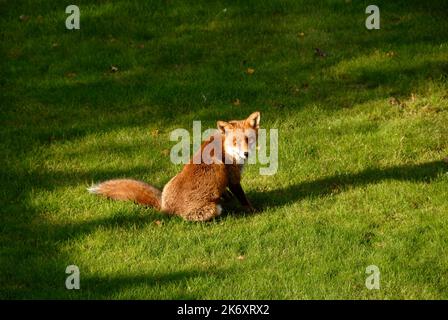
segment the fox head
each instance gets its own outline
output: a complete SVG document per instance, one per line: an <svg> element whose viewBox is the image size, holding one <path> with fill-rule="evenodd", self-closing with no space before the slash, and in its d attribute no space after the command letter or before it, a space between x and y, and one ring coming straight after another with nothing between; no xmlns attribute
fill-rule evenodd
<svg viewBox="0 0 448 320"><path fill-rule="evenodd" d="M251 153L255 151L255 150L260 122L260 112L253 112L248 118L243 120L221 121L217 121L217 126L220 132L223 136L223 147L225 154L238 163L244 163L249 157Z"/></svg>

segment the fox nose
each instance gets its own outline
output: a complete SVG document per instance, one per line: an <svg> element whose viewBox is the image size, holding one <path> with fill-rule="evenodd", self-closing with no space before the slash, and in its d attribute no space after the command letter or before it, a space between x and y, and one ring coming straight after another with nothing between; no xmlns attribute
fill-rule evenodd
<svg viewBox="0 0 448 320"><path fill-rule="evenodd" d="M244 152L245 159L246 158L248 158L249 154L249 152Z"/></svg>

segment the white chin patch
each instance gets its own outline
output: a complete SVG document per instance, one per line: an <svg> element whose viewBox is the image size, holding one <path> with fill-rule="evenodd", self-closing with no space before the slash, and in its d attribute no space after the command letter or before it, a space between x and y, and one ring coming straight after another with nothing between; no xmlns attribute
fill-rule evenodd
<svg viewBox="0 0 448 320"><path fill-rule="evenodd" d="M232 147L228 149L227 153L239 163L244 163L246 159L247 158L243 155L239 153L241 152L236 148L232 148Z"/></svg>
<svg viewBox="0 0 448 320"><path fill-rule="evenodd" d="M216 206L217 215L219 215L217 216L221 215L222 211L222 206L218 204Z"/></svg>

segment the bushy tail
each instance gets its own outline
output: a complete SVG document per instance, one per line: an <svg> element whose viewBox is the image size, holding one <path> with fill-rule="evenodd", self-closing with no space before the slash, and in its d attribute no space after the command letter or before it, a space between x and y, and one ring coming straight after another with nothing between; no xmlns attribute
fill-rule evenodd
<svg viewBox="0 0 448 320"><path fill-rule="evenodd" d="M143 182L129 179L116 179L114 180L109 180L93 186L87 189L91 193L102 195L112 199L121 200L130 200L143 205L151 206L159 210L161 209L161 191L154 187Z"/></svg>

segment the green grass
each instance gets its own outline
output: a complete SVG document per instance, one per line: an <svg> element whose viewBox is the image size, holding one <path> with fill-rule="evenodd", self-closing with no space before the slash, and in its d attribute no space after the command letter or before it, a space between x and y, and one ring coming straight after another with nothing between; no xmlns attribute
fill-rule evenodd
<svg viewBox="0 0 448 320"><path fill-rule="evenodd" d="M364 28L366 1L191 1L76 1L81 11L81 30L65 30L65 1L0 1L1 62L0 229L0 298L229 299L448 299L448 164L442 160L448 155L448 26L446 1L375 1L381 11L381 29L370 31ZM202 120L203 128L215 127L216 120L240 119L259 109L262 128L279 128L279 170L275 176L259 176L259 166L248 166L242 185L260 212L252 216L230 211L211 223L190 223L130 203L107 201L85 192L90 183L118 177L133 177L161 187L182 168L171 163L166 152L175 144L169 141L169 131L181 127L192 131L192 120ZM81 268L81 290L65 290L65 268L72 263ZM367 290L365 268L374 263L381 271L381 290ZM316 46L328 53L324 59L313 54ZM110 65L118 66L119 72L110 73ZM247 67L256 70L252 75L246 74ZM19 20L20 15L30 16L26 21Z"/></svg>

